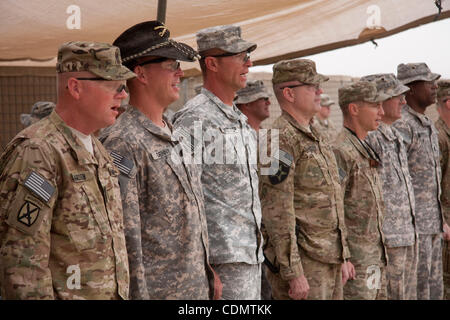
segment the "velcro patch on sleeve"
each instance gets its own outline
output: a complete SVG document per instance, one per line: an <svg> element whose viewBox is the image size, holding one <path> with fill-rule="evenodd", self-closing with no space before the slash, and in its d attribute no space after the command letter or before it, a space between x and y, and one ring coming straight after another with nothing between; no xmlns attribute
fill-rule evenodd
<svg viewBox="0 0 450 320"><path fill-rule="evenodd" d="M24 186L30 191L34 194L40 199L48 204L53 195L55 191L55 189L50 182L49 182L39 174L34 171L32 171L27 177L24 182Z"/></svg>
<svg viewBox="0 0 450 320"><path fill-rule="evenodd" d="M113 150L110 154L113 159L113 161L114 165L118 168L121 173L127 176L132 177L132 172L135 165L134 165L133 161L125 157L114 151Z"/></svg>

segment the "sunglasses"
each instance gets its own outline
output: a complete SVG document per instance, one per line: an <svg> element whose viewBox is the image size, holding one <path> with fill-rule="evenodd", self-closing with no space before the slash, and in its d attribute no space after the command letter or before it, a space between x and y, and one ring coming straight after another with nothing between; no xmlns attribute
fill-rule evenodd
<svg viewBox="0 0 450 320"><path fill-rule="evenodd" d="M162 67L164 68L171 71L177 71L180 67L180 62L177 60L175 60L175 61L171 63L164 66ZM147 61L141 62L143 63L139 63L135 66L143 66L148 64L152 64L164 62L165 61L169 59L167 58L162 57L162 58L155 59Z"/></svg>
<svg viewBox="0 0 450 320"><path fill-rule="evenodd" d="M234 53L227 53L219 55L213 55L212 57L220 58L221 57L239 56L241 56L241 59L243 63L246 63L250 58L250 52L246 51L248 52Z"/></svg>
<svg viewBox="0 0 450 320"><path fill-rule="evenodd" d="M120 93L124 90L128 95L129 91L126 85L125 84L121 84L118 88L115 89L115 92L119 94ZM77 80L81 80L98 81L109 81L99 77L96 78L76 78Z"/></svg>
<svg viewBox="0 0 450 320"><path fill-rule="evenodd" d="M308 86L310 88L314 88L315 91L317 91L321 88L319 83L314 85L310 84L297 84L299 85L295 85L285 86L280 88L282 91L285 88L290 88L290 89L303 86Z"/></svg>

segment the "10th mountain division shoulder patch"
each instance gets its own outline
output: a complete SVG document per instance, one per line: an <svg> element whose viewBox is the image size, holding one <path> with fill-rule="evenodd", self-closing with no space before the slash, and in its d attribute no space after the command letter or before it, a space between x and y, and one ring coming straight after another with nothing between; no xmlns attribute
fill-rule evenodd
<svg viewBox="0 0 450 320"><path fill-rule="evenodd" d="M285 180L289 174L290 168L292 164L293 160L293 156L290 154L282 150L279 150L278 157L277 161L278 159L279 166L278 171L273 175L269 175L269 180L273 186L274 185L279 184Z"/></svg>

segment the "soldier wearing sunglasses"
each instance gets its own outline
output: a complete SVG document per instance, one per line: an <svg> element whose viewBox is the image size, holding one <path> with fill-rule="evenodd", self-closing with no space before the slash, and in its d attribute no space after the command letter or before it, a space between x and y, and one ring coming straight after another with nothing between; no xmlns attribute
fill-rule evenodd
<svg viewBox="0 0 450 320"><path fill-rule="evenodd" d="M114 123L121 100L127 97L124 87L125 81L136 76L121 64L119 48L107 44L88 42L70 42L62 45L59 50L57 63L58 99L55 110L47 117L20 132L10 143L0 159L0 241L2 254L0 262L1 296L5 299L129 299L129 273L118 179L119 172L107 152L93 134L97 130Z"/></svg>
<svg viewBox="0 0 450 320"><path fill-rule="evenodd" d="M170 32L164 25L156 21L148 21L136 25L123 32L113 43L120 48L124 64L136 73L137 77L127 83L130 91L130 100L128 108L101 139L113 158L120 172L119 180L123 205L125 230L130 268L130 295L132 299L207 299L220 297L220 281L215 277L208 261L208 239L203 196L200 186L199 175L193 166L184 162L180 154L176 153L178 142L173 135L171 121L163 115L170 104L178 99L180 79L183 75L179 61L194 61L197 54L192 48L169 38Z"/></svg>

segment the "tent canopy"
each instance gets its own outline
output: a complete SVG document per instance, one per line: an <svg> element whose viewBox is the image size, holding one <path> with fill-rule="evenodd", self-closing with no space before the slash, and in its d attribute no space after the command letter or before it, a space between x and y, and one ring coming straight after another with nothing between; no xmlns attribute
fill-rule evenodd
<svg viewBox="0 0 450 320"><path fill-rule="evenodd" d="M241 26L244 39L258 44L257 50L252 53L252 62L256 65L273 63L281 59L298 57L317 53L384 37L435 20L438 10L434 0L332 0L189 0L167 0L166 23L174 39L188 44L196 49L195 32L203 28L226 24L235 24ZM2 0L0 6L0 27L3 32L0 41L0 65L20 65L55 66L55 56L60 43L73 40L87 40L111 43L123 31L136 23L156 19L158 2L145 0L76 0L47 0L43 1L15 0ZM450 1L443 1L441 14L438 19L450 18ZM198 68L196 63L183 63L183 70ZM67 25L76 26L79 21L79 29L70 29Z"/></svg>

